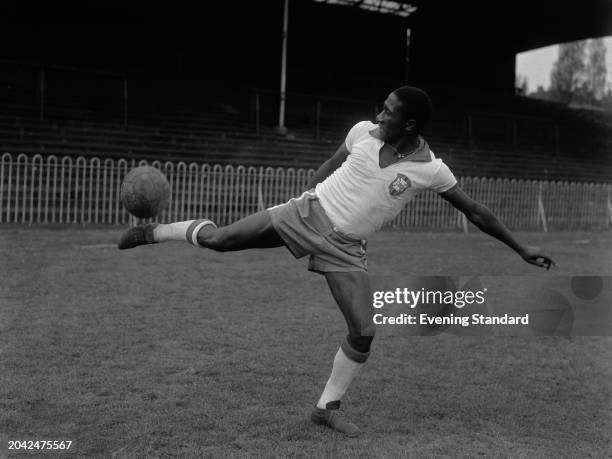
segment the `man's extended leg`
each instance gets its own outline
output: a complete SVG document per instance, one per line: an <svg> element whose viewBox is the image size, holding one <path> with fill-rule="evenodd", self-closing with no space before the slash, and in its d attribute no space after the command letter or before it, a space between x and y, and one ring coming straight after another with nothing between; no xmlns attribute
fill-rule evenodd
<svg viewBox="0 0 612 459"><path fill-rule="evenodd" d="M326 425L349 436L356 436L360 434L359 429L353 424L339 417L337 413L342 398L351 383L369 356L370 346L375 334L375 327L371 318L371 293L368 275L364 272L326 272L325 276L333 296L344 316L348 326L349 332L336 354L330 377L311 417L314 422Z"/></svg>
<svg viewBox="0 0 612 459"><path fill-rule="evenodd" d="M131 228L122 234L119 243L119 249L129 249L139 245L170 241L186 241L195 245L218 251L234 251L255 248L264 248L279 247L285 244L274 228L268 211L264 210L251 215L227 226L219 228L210 220L192 220L167 224L149 224Z"/></svg>

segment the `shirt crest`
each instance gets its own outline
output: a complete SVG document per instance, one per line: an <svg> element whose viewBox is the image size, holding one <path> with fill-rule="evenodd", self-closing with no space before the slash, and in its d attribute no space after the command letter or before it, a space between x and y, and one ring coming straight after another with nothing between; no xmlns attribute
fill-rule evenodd
<svg viewBox="0 0 612 459"><path fill-rule="evenodd" d="M389 192L391 196L398 196L413 185L410 180L407 176L398 173L396 177L389 185Z"/></svg>

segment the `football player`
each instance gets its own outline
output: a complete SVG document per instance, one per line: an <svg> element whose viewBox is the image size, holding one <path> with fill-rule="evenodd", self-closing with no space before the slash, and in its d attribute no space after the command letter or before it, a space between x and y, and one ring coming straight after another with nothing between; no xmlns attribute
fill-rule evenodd
<svg viewBox="0 0 612 459"><path fill-rule="evenodd" d="M460 188L453 174L441 159L435 157L427 142L420 134L431 118L432 108L430 97L419 88L404 85L389 94L375 123L363 120L353 127L335 153L319 167L302 196L259 212L224 227L218 227L211 220L201 219L165 224L150 224L134 227L121 234L119 249L170 241L187 241L195 246L224 252L258 248L286 246L297 259L309 255L309 269L325 276L333 297L346 320L348 331L333 359L331 374L311 415L312 421L351 436L360 435L359 427L338 414L342 397L368 358L376 327L372 320L372 299L366 261L366 239L395 217L410 200L424 190L433 190L459 210L477 227L506 244L528 263L548 269L555 263L552 259L538 249L521 244L487 207L471 199Z"/></svg>

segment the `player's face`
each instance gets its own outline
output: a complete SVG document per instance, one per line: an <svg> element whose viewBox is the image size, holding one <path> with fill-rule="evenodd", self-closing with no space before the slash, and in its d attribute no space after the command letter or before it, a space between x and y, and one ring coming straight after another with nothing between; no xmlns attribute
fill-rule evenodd
<svg viewBox="0 0 612 459"><path fill-rule="evenodd" d="M401 111L402 103L394 93L391 93L384 102L382 111L376 116L376 121L379 126L379 135L381 139L388 142L400 139L404 135L410 130L414 120L406 121Z"/></svg>

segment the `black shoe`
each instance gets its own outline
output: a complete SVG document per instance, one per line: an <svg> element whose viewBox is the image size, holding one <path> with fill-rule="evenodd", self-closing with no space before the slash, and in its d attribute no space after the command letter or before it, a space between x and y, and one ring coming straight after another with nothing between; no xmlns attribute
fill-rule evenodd
<svg viewBox="0 0 612 459"><path fill-rule="evenodd" d="M133 227L124 232L119 239L118 248L121 250L133 248L142 245L155 243L153 236L153 232L158 223L151 223L149 224L141 225Z"/></svg>
<svg viewBox="0 0 612 459"><path fill-rule="evenodd" d="M342 433L349 437L358 437L361 433L360 429L354 424L344 419L343 420L344 412L340 410L340 401L333 401L326 404L326 409L315 408L311 414L311 419L314 423L327 426L332 429Z"/></svg>

